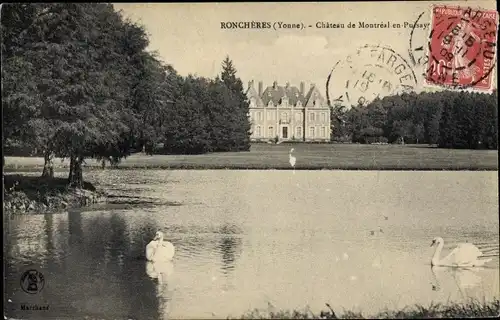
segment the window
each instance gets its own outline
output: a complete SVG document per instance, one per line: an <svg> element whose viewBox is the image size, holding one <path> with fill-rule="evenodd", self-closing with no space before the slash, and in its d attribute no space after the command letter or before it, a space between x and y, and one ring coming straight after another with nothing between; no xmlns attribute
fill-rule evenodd
<svg viewBox="0 0 500 320"><path fill-rule="evenodd" d="M274 133L274 128L271 126L269 126L268 129L268 137L272 137L271 138L275 136Z"/></svg>
<svg viewBox="0 0 500 320"><path fill-rule="evenodd" d="M311 121L315 121L315 115L312 111L309 116L309 120Z"/></svg>
<svg viewBox="0 0 500 320"><path fill-rule="evenodd" d="M321 114L321 120L324 124L326 121L326 114L327 113L323 112Z"/></svg>
<svg viewBox="0 0 500 320"><path fill-rule="evenodd" d="M321 137L324 137L322 138L326 137L326 128L325 127L321 127Z"/></svg>
<svg viewBox="0 0 500 320"><path fill-rule="evenodd" d="M298 111L295 115L295 121L297 122L301 122L302 120L302 114L299 112Z"/></svg>
<svg viewBox="0 0 500 320"><path fill-rule="evenodd" d="M261 111L257 112L258 117L258 121L262 121L263 120L263 116Z"/></svg>
<svg viewBox="0 0 500 320"><path fill-rule="evenodd" d="M275 111L267 111L267 119L270 120L274 120L273 118L274 112Z"/></svg>
<svg viewBox="0 0 500 320"><path fill-rule="evenodd" d="M295 136L299 138L302 136L302 128L300 127L296 127L296 132Z"/></svg>
<svg viewBox="0 0 500 320"><path fill-rule="evenodd" d="M286 112L282 112L281 115L281 120L286 122L287 120L288 122L288 113Z"/></svg>
<svg viewBox="0 0 500 320"><path fill-rule="evenodd" d="M281 101L281 105L285 107L288 107L288 99L286 96L282 98Z"/></svg>
<svg viewBox="0 0 500 320"><path fill-rule="evenodd" d="M314 127L310 127L309 130L309 134L311 138L314 138L315 134L315 129Z"/></svg>
<svg viewBox="0 0 500 320"><path fill-rule="evenodd" d="M256 128L256 136L259 137L261 136L261 128L262 127L258 126Z"/></svg>

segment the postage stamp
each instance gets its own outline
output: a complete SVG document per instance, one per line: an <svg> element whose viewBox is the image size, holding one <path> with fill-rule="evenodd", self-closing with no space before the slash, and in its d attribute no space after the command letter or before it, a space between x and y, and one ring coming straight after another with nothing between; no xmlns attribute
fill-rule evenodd
<svg viewBox="0 0 500 320"><path fill-rule="evenodd" d="M436 85L459 89L469 88L480 91L491 91L494 78L494 70L496 63L496 47L498 27L498 15L496 11L469 8L449 7L442 5L435 5L432 10L432 25L428 41L428 57L425 83L432 86Z"/></svg>

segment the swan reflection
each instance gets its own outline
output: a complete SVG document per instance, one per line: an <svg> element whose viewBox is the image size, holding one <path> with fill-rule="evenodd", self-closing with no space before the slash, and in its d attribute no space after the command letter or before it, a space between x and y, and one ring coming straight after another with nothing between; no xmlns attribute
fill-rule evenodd
<svg viewBox="0 0 500 320"><path fill-rule="evenodd" d="M479 270L476 268L454 268L434 266L430 268L434 279L432 285L432 290L437 291L441 290L442 284L446 283L452 286L458 287L461 295L465 298L465 290L474 288L480 286L482 282L482 278L479 274Z"/></svg>
<svg viewBox="0 0 500 320"><path fill-rule="evenodd" d="M160 285L167 284L172 275L174 271L174 266L172 261L162 261L154 262L148 261L146 264L146 272L149 277L153 279L158 279L158 282Z"/></svg>

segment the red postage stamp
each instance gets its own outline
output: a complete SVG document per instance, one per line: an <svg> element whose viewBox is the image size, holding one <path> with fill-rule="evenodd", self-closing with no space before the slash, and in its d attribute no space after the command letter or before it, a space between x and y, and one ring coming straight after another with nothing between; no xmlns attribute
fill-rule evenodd
<svg viewBox="0 0 500 320"><path fill-rule="evenodd" d="M490 91L494 84L494 77L496 61L496 49L498 25L498 15L496 11L470 8L452 7L437 5L433 7L431 22L431 28L428 44L428 63L425 75L425 83L429 86L441 86L458 89L470 88L479 91Z"/></svg>

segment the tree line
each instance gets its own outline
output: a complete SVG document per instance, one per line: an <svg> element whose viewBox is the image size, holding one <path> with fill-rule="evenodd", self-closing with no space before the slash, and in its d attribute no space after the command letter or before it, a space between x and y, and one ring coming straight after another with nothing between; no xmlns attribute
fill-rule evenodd
<svg viewBox="0 0 500 320"><path fill-rule="evenodd" d="M3 4L1 13L2 27L2 76L3 148L27 148L44 156L45 164L42 176L53 175L52 158L57 157L70 159L70 170L68 181L71 186L82 187L82 165L88 157L116 163L137 150L153 153L157 145L163 144L162 153L196 153L250 150L250 124L247 116L248 108L241 80L237 77L235 68L228 56L223 62L221 75L213 79L191 76L181 77L172 66L162 62L156 53L147 51L149 40L144 27L124 18L111 4L97 3L53 3L27 4Z"/></svg>
<svg viewBox="0 0 500 320"><path fill-rule="evenodd" d="M332 106L332 140L342 142L367 143L394 143L429 144L444 148L483 149L498 149L498 95L495 89L492 94L478 93L463 91L457 92L453 91L410 93L384 97L383 99L377 98L366 106L354 106L348 109L342 106Z"/></svg>

